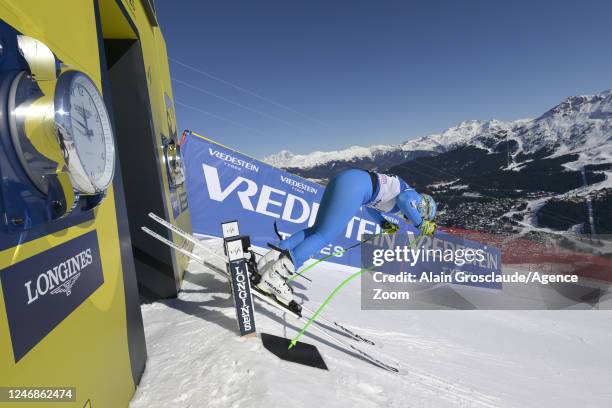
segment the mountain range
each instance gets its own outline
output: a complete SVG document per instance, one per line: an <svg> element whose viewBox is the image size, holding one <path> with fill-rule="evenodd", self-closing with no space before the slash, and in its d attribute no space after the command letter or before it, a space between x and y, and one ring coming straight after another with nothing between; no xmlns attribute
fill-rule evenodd
<svg viewBox="0 0 612 408"><path fill-rule="evenodd" d="M433 134L393 145L355 146L343 150L324 152L318 151L305 155L295 155L285 150L263 159L268 163L304 177L324 183L327 179L343 169L355 167L398 174L417 189L432 193L442 204L442 217L446 224L466 228L479 228L497 232L501 230L524 230L525 225L561 230L579 230L583 232L612 232L612 116L612 89L596 94L569 97L537 118L505 122L497 120L471 120L462 122L438 134ZM588 219L589 208L594 209L597 216L594 223Z"/></svg>

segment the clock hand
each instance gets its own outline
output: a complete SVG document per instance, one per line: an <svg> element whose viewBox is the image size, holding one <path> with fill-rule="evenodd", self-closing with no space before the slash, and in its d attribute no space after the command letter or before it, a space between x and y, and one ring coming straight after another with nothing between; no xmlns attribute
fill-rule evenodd
<svg viewBox="0 0 612 408"><path fill-rule="evenodd" d="M87 131L87 126L82 122L75 118L74 117L74 121L82 127Z"/></svg>
<svg viewBox="0 0 612 408"><path fill-rule="evenodd" d="M81 109L78 109L80 114L84 121L83 125L86 131L86 134L90 141L93 136L93 130L89 128L87 118L87 112L88 112L83 105L83 106L78 107Z"/></svg>
<svg viewBox="0 0 612 408"><path fill-rule="evenodd" d="M86 114L84 105L81 105L79 111L81 115L85 123L86 128L87 126L87 116Z"/></svg>
<svg viewBox="0 0 612 408"><path fill-rule="evenodd" d="M87 128L85 124L77 119L75 118L73 118L74 121L83 128L83 131L80 132L87 136L90 140L92 136L93 138L93 130Z"/></svg>

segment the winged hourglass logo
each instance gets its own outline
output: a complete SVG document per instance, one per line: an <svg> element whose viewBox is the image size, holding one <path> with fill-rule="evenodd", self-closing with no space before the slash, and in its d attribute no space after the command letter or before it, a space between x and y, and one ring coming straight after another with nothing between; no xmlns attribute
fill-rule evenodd
<svg viewBox="0 0 612 408"><path fill-rule="evenodd" d="M76 281L79 277L80 276L80 272L79 272L61 285L56 288L49 293L53 294L66 293L66 296L70 296L72 291L72 288Z"/></svg>

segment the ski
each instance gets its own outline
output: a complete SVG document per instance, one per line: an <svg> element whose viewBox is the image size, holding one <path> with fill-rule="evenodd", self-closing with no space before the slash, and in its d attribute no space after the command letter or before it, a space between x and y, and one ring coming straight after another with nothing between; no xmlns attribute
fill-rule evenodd
<svg viewBox="0 0 612 408"><path fill-rule="evenodd" d="M212 251L201 243L197 238L164 219L151 212L150 211L149 217L163 226L185 239L212 256L225 262L226 262L226 258ZM316 324L325 328L334 327L352 339L370 345L376 345L375 342L347 328L346 326L335 321L332 321L321 315L315 323ZM301 303L302 310L311 315L315 312ZM266 297L276 303L278 303L268 296Z"/></svg>
<svg viewBox="0 0 612 408"><path fill-rule="evenodd" d="M341 324L337 322L333 322L334 326L349 336L355 339L370 345L375 345L375 343L371 340L362 336L359 334L354 332Z"/></svg>
<svg viewBox="0 0 612 408"><path fill-rule="evenodd" d="M143 226L141 227L142 231L146 233L169 246L193 260L204 266L209 267L205 260L194 253L153 231L148 228ZM281 309L285 312L297 318L303 317L281 303L272 298L272 297L253 286L251 289L254 295L264 302ZM225 278L229 279L229 274L224 270L219 270ZM215 254L217 258L227 263L227 259L219 255Z"/></svg>
<svg viewBox="0 0 612 408"><path fill-rule="evenodd" d="M395 373L399 373L399 368L383 361L369 353L331 334L324 327L314 325L312 329L338 346L346 351L362 358L372 364L387 371ZM268 295L254 287L253 294L258 300L276 308L289 315L302 324L306 324L309 320L307 316L297 314L283 304L277 301ZM173 242L148 228L143 226L142 231L169 246L193 260L204 266L209 267L205 260L184 247ZM215 270L220 272L226 279L230 278L228 272L222 269L215 268ZM225 258L219 255L213 254L218 258L223 260L223 262L228 262Z"/></svg>

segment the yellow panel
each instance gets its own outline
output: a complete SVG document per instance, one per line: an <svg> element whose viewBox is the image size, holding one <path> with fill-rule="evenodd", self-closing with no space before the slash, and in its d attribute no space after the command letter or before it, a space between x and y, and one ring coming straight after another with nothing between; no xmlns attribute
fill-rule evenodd
<svg viewBox="0 0 612 408"><path fill-rule="evenodd" d="M50 47L57 57L65 63L88 74L100 88L100 71L99 58L93 1L73 0L52 1L40 0L4 0L0 5L0 14L7 17L3 19L18 30L25 34L41 40Z"/></svg>
<svg viewBox="0 0 612 408"><path fill-rule="evenodd" d="M139 0L131 9L129 5L132 0L123 0L128 6L128 12L132 14L139 31L145 67L147 73L149 97L151 101L151 107L158 154L163 158L163 148L161 144L161 134L168 136L169 130L168 117L166 113L166 105L164 97L167 94L173 102L172 88L165 42L160 29L150 25L143 6ZM188 210L180 214L176 221L173 216L171 207L168 212L170 221L185 229L191 230L191 222ZM164 160L160 160L160 171L164 187L166 205L171 203L169 183ZM179 277L179 286L182 280L182 273L186 268L188 261L188 257L174 251L174 256L177 268L181 273ZM179 236L174 236L174 241L180 241ZM174 124L177 121L174 116Z"/></svg>
<svg viewBox="0 0 612 408"><path fill-rule="evenodd" d="M116 0L99 0L100 8L100 13L102 22L103 37L106 39L136 39L137 36L120 8Z"/></svg>
<svg viewBox="0 0 612 408"><path fill-rule="evenodd" d="M124 292L113 193L111 189L106 201L98 208L95 220L21 245L18 250L11 249L0 252L0 260L3 266L15 263L95 229L98 233L104 279L104 284L17 363L14 363L7 322L3 321L0 330L0 364L4 368L0 372L0 384L7 386L76 386L77 402L65 406L81 407L88 398L97 406L108 407L122 407L132 396L134 389L131 373L127 343ZM5 303L0 290L0 305ZM57 407L56 403L48 403L49 407ZM36 403L42 408L48 405Z"/></svg>
<svg viewBox="0 0 612 408"><path fill-rule="evenodd" d="M16 263L95 229L99 240L104 282L90 297L67 317L17 363L14 361L2 291L0 290L0 382L4 386L76 386L77 401L73 404L61 403L62 407L82 407L89 398L94 407L126 407L134 391L127 340L125 302L120 247L114 200L114 192L111 187L105 200L95 211L94 220L67 229L0 252L0 269ZM42 0L5 0L0 3L0 14L5 21L24 34L37 38L49 46L63 62L87 73L101 89L99 52L93 1L75 0L52 1ZM57 403L36 403L36 407L58 407Z"/></svg>
<svg viewBox="0 0 612 408"><path fill-rule="evenodd" d="M174 104L170 71L167 55L166 44L160 29L157 26L154 30L157 49L159 75L160 77L158 82L161 86L161 95L163 99L166 94L169 98L172 106L172 112L167 112L167 107L165 103L161 108L163 111L162 117L166 119L164 124L165 132L169 132L175 129L179 141L181 136L181 131L177 128L176 115ZM191 229L191 221L189 211L185 211L180 214L178 218L173 220L176 225L185 230ZM186 269L189 259L181 254L178 254L177 256L181 272ZM169 116L173 123L168 123ZM180 239L177 235L175 239Z"/></svg>

